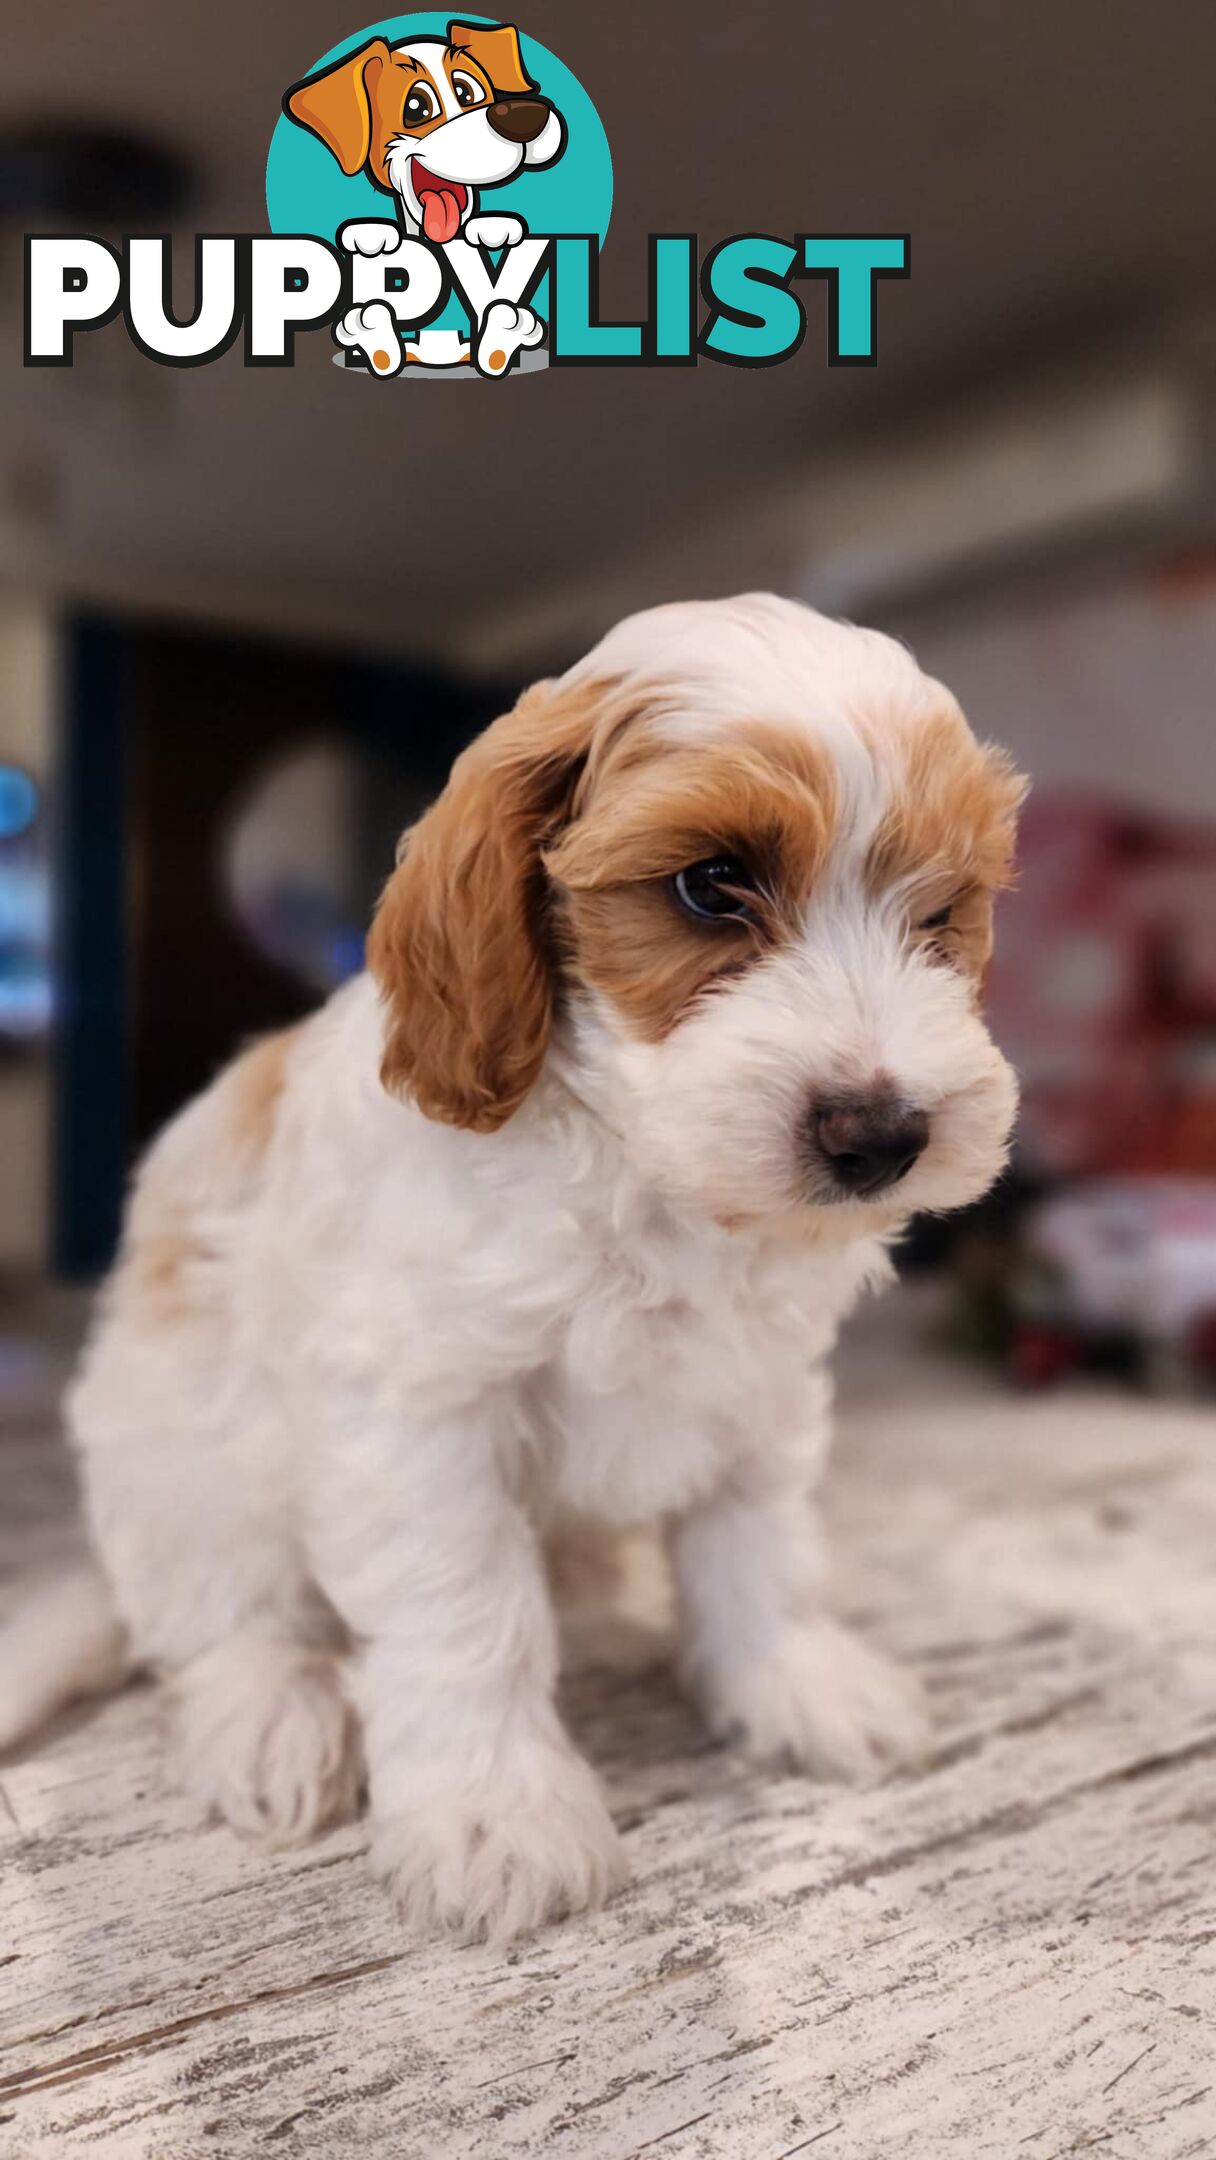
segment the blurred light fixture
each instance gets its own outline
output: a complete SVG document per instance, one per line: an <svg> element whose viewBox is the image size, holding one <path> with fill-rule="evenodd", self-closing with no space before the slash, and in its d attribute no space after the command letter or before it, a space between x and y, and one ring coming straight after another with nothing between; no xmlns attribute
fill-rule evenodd
<svg viewBox="0 0 1216 2160"><path fill-rule="evenodd" d="M177 151L130 130L71 115L49 114L6 121L0 128L0 219L29 229L40 224L79 224L83 230L136 224L145 228L169 224L179 215L193 193L194 177L188 163Z"/></svg>

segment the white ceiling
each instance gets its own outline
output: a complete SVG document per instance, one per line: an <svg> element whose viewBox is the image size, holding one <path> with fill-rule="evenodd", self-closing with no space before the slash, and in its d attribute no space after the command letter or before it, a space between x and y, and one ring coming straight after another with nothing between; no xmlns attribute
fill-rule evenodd
<svg viewBox="0 0 1216 2160"><path fill-rule="evenodd" d="M911 230L913 278L880 291L881 361L876 370L827 370L816 288L808 288L813 330L796 359L773 370L557 370L496 385L385 385L338 375L322 336L300 339L294 371L244 370L236 353L198 372L157 371L127 348L118 325L85 340L74 372L20 369L18 251L0 253L6 376L0 423L0 561L19 574L92 593L130 593L459 657L462 626L484 601L525 607L556 578L593 576L668 527L729 524L732 506L778 486L817 451L1027 370L1057 352L1084 353L1131 326L1151 346L1154 322L1210 278L1216 225L1212 116L1216 12L1196 0L831 0L747 10L621 0L613 9L531 0L521 26L562 53L596 100L614 150L617 194L603 280L607 313L638 295L649 228L699 230L704 245L736 231ZM62 0L52 18L29 11L6 31L0 114L52 113L128 122L181 147L201 176L190 228L260 229L264 156L283 88L360 20L325 0L249 6Z"/></svg>

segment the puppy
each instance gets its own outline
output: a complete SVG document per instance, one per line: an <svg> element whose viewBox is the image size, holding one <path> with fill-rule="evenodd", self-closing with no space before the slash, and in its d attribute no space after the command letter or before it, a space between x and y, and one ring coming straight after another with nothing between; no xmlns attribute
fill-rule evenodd
<svg viewBox="0 0 1216 2160"><path fill-rule="evenodd" d="M380 37L285 93L285 114L324 143L348 177L364 171L375 187L396 198L400 228L381 221L351 221L339 236L349 251L374 257L396 243L400 230L444 248L460 238L494 249L517 245L526 231L520 218L505 214L477 215L477 189L502 184L524 169L554 164L565 147L565 124L524 68L517 30L512 24L493 27L451 22L447 39L420 36L392 46ZM531 309L501 301L491 304L479 333L479 366L492 375L504 372L517 351L540 342L544 327ZM402 351L387 302L349 309L338 330L339 342L363 349L374 372L384 377L399 372Z"/></svg>
<svg viewBox="0 0 1216 2160"><path fill-rule="evenodd" d="M369 967L307 1024L249 1049L161 1136L136 1179L123 1245L69 1404L105 1592L73 1586L60 1625L20 1623L0 1664L0 1737L128 1661L171 1676L190 1786L239 1830L284 1844L350 1811L367 1765L375 1860L409 1925L501 1940L602 1898L624 1874L604 1796L554 1708L557 1648L541 1546L565 1525L665 1525L678 1592L685 1673L714 1732L816 1775L864 1777L915 1757L922 1725L909 1684L829 1616L813 1498L829 1439L828 1355L843 1314L890 1271L888 1249L913 1211L954 1209L981 1194L1004 1163L1016 1087L979 1014L995 894L1009 877L1020 783L1002 754L977 745L953 699L897 643L768 596L637 614L561 678L537 684L458 759L445 792L407 837L370 934Z"/></svg>

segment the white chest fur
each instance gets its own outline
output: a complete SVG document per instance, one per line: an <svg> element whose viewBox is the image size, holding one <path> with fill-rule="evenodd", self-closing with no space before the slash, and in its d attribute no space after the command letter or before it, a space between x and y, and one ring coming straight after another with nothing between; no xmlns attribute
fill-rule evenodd
<svg viewBox="0 0 1216 2160"><path fill-rule="evenodd" d="M667 1219L603 1252L593 1280L567 1320L557 1355L539 1378L533 1397L543 1428L554 1501L563 1509L623 1524L686 1507L717 1483L733 1461L774 1448L802 1450L811 1475L826 1442L827 1360L839 1323L874 1265L875 1254L822 1257L707 1226L701 1229Z"/></svg>
<svg viewBox="0 0 1216 2160"><path fill-rule="evenodd" d="M282 1151L274 1249L254 1255L263 1304L269 1283L312 1304L308 1341L398 1405L405 1448L412 1428L486 1413L508 1448L529 1458L549 1507L625 1524L692 1504L738 1456L805 1445L811 1472L825 1435L826 1361L842 1316L887 1266L879 1239L820 1245L793 1231L732 1229L673 1210L637 1173L620 1141L558 1082L544 1082L504 1132L487 1138L451 1130L377 1094L371 1058L336 1137L333 1117ZM266 1337L299 1343L299 1325L264 1328ZM335 1137L344 1159L335 1174Z"/></svg>

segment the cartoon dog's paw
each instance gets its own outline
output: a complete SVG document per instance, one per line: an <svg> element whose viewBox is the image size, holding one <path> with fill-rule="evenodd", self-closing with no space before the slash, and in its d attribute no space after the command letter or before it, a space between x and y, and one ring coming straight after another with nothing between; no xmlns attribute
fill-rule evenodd
<svg viewBox="0 0 1216 2160"><path fill-rule="evenodd" d="M503 213L493 214L488 213L474 216L467 221L464 230L464 237L473 244L494 250L516 246L525 236L527 227L524 221L515 215Z"/></svg>
<svg viewBox="0 0 1216 2160"><path fill-rule="evenodd" d="M335 325L334 336L341 345L362 351L370 371L386 379L397 374L404 363L404 351L392 311L385 302L372 302L360 307L351 307Z"/></svg>
<svg viewBox="0 0 1216 2160"><path fill-rule="evenodd" d="M530 307L495 300L488 308L480 326L476 358L477 369L485 375L500 376L506 372L518 351L538 345L544 334L544 325Z"/></svg>
<svg viewBox="0 0 1216 2160"><path fill-rule="evenodd" d="M402 238L400 227L392 220L355 220L344 223L338 234L339 243L348 252L367 257L374 257L395 250Z"/></svg>

